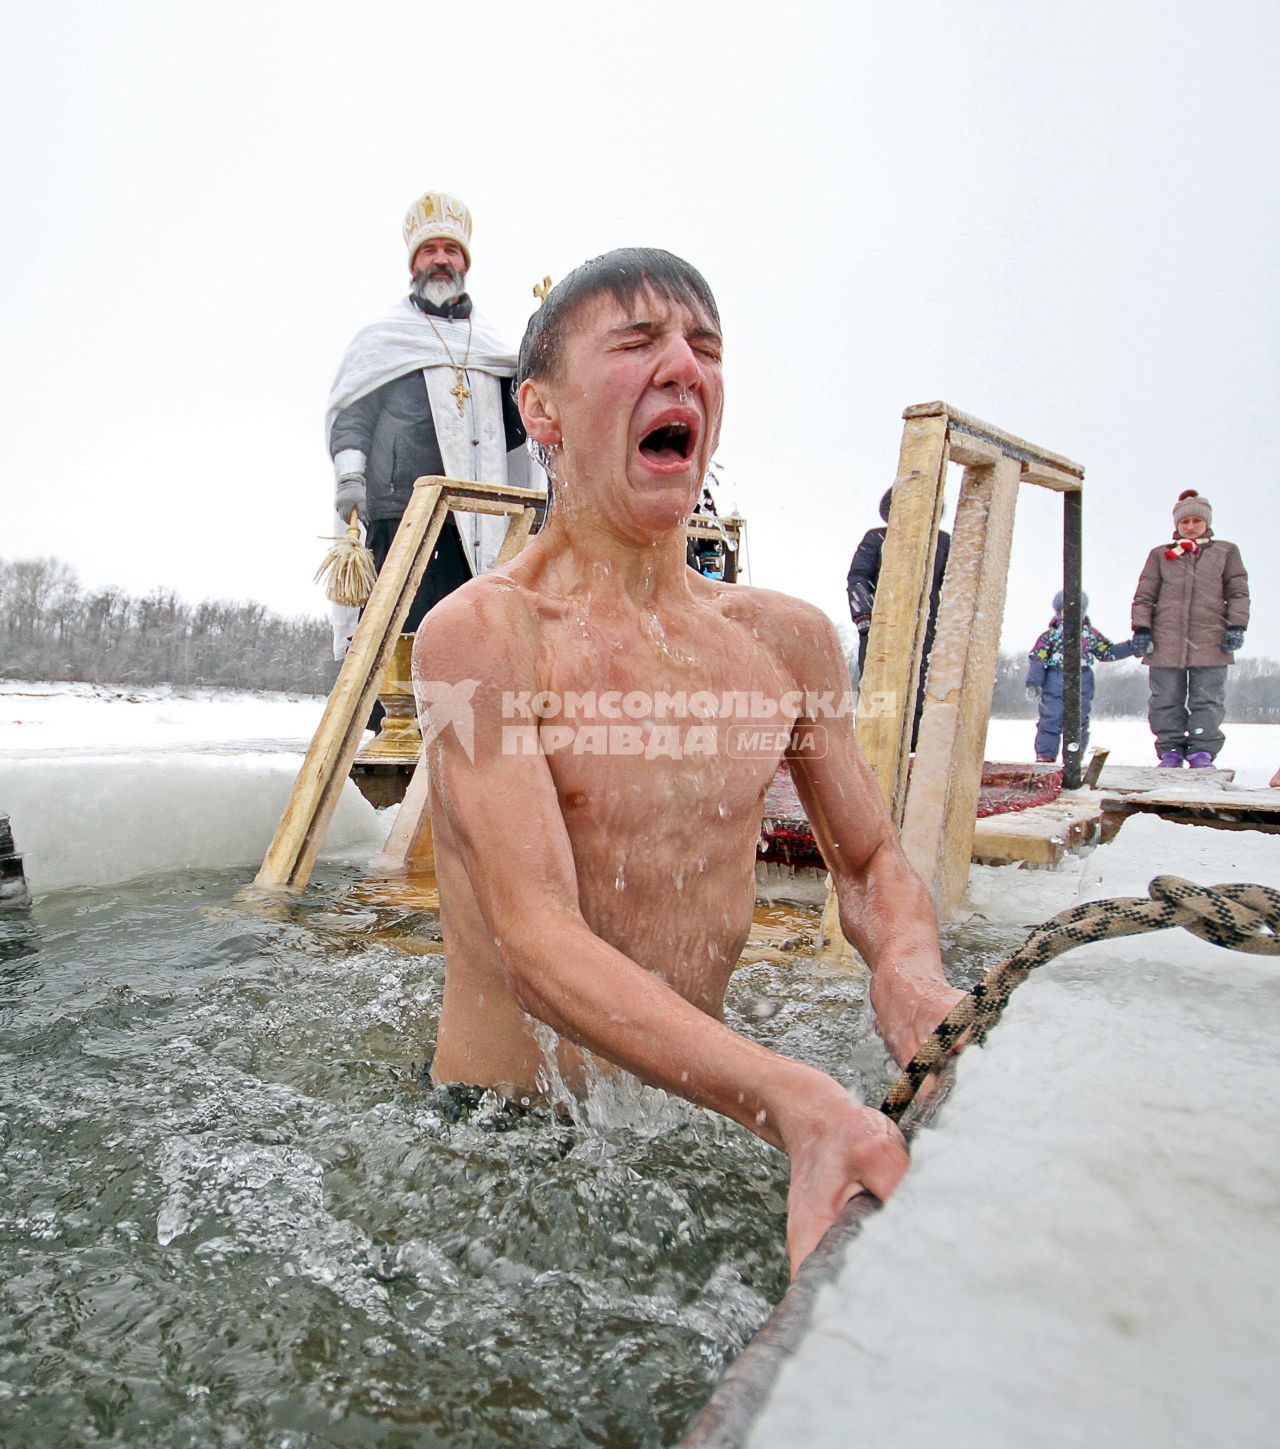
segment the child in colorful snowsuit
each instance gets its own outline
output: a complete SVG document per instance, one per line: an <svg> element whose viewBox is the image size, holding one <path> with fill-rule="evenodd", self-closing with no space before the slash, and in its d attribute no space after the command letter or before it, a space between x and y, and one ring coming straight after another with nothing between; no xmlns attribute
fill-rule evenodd
<svg viewBox="0 0 1280 1449"><path fill-rule="evenodd" d="M1248 577L1236 544L1213 537L1211 503L1194 490L1185 490L1174 505L1174 541L1152 549L1142 571L1132 605L1135 653L1149 667L1150 687L1148 717L1161 767L1208 768L1222 748L1226 673L1243 643L1250 612Z"/></svg>
<svg viewBox="0 0 1280 1449"><path fill-rule="evenodd" d="M1030 652L1026 687L1040 695L1039 718L1035 742L1036 759L1042 762L1057 761L1061 743L1064 709L1063 646L1063 596L1060 591L1053 599L1054 616L1048 628L1041 634ZM1086 613L1081 625L1081 749L1087 744L1089 719L1094 692L1093 662L1109 662L1133 656L1134 648L1131 641L1112 643L1091 624ZM1082 613L1088 606L1088 596L1081 594Z"/></svg>

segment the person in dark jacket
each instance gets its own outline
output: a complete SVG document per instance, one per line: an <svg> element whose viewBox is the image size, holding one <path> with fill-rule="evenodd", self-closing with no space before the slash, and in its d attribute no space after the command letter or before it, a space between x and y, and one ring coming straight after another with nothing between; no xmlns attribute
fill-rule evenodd
<svg viewBox="0 0 1280 1449"><path fill-rule="evenodd" d="M1185 761L1192 768L1209 768L1223 746L1226 672L1243 643L1250 612L1248 577L1237 545L1213 537L1211 503L1194 490L1185 490L1174 505L1174 541L1152 549L1143 568L1132 604L1134 652L1149 667L1150 685L1148 717L1161 767L1180 768Z"/></svg>
<svg viewBox="0 0 1280 1449"><path fill-rule="evenodd" d="M329 450L335 466L334 506L345 526L353 510L358 513L380 572L418 477L437 475L494 483L529 484L525 437L512 389L516 355L477 316L464 286L470 265L471 216L463 202L445 193L428 192L411 205L403 226L411 279L409 295L391 312L360 331L346 352L331 394L326 426ZM414 631L429 608L470 578L493 565L506 523L505 518L466 514L448 516L404 627ZM345 652L342 629L335 628L335 653Z"/></svg>
<svg viewBox="0 0 1280 1449"><path fill-rule="evenodd" d="M858 661L860 678L864 669L874 600L880 572L883 548L889 522L892 488L884 493L879 506L880 515L886 526L872 529L865 534L854 555L847 578L847 593L852 620L858 632ZM928 661L933 645L940 594L950 546L950 534L940 529L935 554L929 610L912 732L912 749L915 745L923 709Z"/></svg>
<svg viewBox="0 0 1280 1449"><path fill-rule="evenodd" d="M1040 635L1030 651L1026 687L1039 697L1039 714L1035 745L1036 760L1040 762L1053 762L1057 760L1061 745L1064 709L1064 690L1063 595L1060 590L1053 599L1053 616L1047 629ZM1133 656L1134 647L1131 641L1112 642L1093 626L1087 615L1088 599L1082 592L1081 611L1084 616L1081 631L1081 750L1087 745L1089 722L1094 691L1093 663L1115 661Z"/></svg>

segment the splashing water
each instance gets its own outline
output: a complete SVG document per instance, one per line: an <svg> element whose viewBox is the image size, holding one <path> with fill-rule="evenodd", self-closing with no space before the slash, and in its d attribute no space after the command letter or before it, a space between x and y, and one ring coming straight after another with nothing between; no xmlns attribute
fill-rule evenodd
<svg viewBox="0 0 1280 1449"><path fill-rule="evenodd" d="M784 1289L785 1160L738 1126L622 1077L601 1078L582 1101L549 1083L563 1113L515 1113L491 1093L468 1109L418 1075L432 1051L444 977L434 913L356 899L337 867L326 866L314 888L267 920L226 905L240 881L226 874L191 874L45 898L28 921L0 924L0 1244L0 1322L0 1417L6 1449L49 1444L496 1444L657 1446L674 1442ZM761 963L735 973L726 1019L771 1046L822 1065L869 1097L881 1091L892 1073L870 1029L860 980Z"/></svg>

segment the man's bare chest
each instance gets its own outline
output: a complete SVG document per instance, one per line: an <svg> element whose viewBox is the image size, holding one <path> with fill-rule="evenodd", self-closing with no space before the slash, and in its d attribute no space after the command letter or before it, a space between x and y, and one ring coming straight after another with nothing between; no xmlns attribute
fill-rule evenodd
<svg viewBox="0 0 1280 1449"><path fill-rule="evenodd" d="M677 808L686 820L748 818L756 809L786 747L803 702L774 654L747 629L716 616L694 630L673 628L655 619L611 627L609 621L575 620L548 636L538 673L543 688L525 702L568 814L580 809L592 815L605 807L615 820L620 812L635 826Z"/></svg>

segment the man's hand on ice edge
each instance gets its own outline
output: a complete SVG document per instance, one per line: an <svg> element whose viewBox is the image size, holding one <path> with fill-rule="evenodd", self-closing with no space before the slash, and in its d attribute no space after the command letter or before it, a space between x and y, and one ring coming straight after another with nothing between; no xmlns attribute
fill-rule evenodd
<svg viewBox="0 0 1280 1449"><path fill-rule="evenodd" d="M787 1239L792 1277L838 1217L845 1204L864 1188L883 1200L890 1196L907 1170L908 1156L904 1139L895 1124L877 1110L855 1103L839 1084L826 1077L827 1090L809 1094L804 1110L793 1120L780 1124L784 1146L791 1160Z"/></svg>

